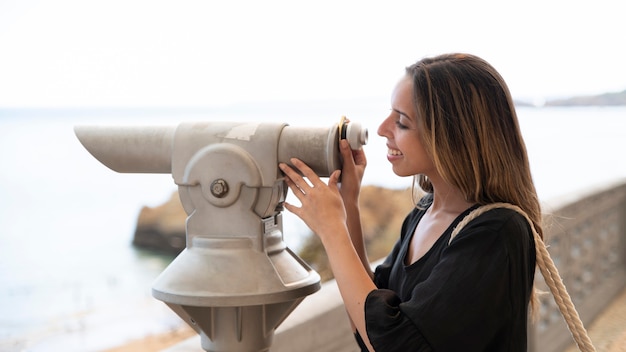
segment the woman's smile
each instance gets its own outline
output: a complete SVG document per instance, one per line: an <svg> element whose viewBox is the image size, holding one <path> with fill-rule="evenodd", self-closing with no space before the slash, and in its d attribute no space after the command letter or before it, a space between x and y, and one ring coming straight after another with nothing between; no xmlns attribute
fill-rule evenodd
<svg viewBox="0 0 626 352"><path fill-rule="evenodd" d="M388 148L387 157L389 161L393 161L403 156L403 154L400 150L389 147Z"/></svg>

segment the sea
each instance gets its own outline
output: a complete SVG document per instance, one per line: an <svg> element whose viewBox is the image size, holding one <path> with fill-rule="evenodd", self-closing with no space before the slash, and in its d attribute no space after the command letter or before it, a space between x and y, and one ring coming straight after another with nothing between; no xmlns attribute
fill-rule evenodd
<svg viewBox="0 0 626 352"><path fill-rule="evenodd" d="M410 187L411 179L398 177L393 174L386 158L385 140L376 134L377 126L388 113L388 101L384 99L357 99L342 101L288 102L236 104L210 108L112 108L0 109L0 351L102 351L148 335L163 333L181 326L182 321L162 303L151 296L151 284L174 257L132 247L131 243L138 214L143 206L157 206L167 201L177 189L170 174L123 174L112 171L91 156L75 137L74 127L80 125L105 126L171 126L190 121L240 121L281 122L296 126L334 126L343 115L369 129L369 139L365 149L368 161L364 184L396 188ZM547 202L555 198L626 178L626 107L519 107L517 111L531 162L531 170L541 200ZM308 230L294 215L285 212L284 237L290 248L297 250Z"/></svg>

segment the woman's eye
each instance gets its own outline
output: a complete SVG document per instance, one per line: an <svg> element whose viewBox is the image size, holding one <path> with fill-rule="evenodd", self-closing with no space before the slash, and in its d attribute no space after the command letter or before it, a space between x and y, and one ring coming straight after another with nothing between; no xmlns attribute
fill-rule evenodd
<svg viewBox="0 0 626 352"><path fill-rule="evenodd" d="M400 120L396 120L395 125L396 123L396 126L400 129L408 129L408 126L405 125L400 122Z"/></svg>

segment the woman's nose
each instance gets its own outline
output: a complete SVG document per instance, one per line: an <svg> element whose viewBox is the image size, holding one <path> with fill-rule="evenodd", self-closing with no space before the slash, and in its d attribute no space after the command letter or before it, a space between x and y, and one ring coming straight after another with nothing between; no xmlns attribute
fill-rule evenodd
<svg viewBox="0 0 626 352"><path fill-rule="evenodd" d="M389 116L385 118L379 126L377 130L377 133L379 136L386 137L389 135L389 130L388 125L391 116Z"/></svg>

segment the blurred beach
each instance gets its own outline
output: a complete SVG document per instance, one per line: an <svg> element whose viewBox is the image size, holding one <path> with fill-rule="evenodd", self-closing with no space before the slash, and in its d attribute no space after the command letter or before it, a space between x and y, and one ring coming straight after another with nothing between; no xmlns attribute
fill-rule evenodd
<svg viewBox="0 0 626 352"><path fill-rule="evenodd" d="M151 284L173 258L169 256L135 248L131 244L137 216L142 206L155 206L165 202L176 189L170 174L121 174L113 172L98 162L80 145L73 132L73 126L81 124L130 125L172 125L187 121L276 121L301 126L331 126L344 114L368 128L370 137L366 148L368 167L364 183L393 188L409 187L411 180L394 176L386 159L385 140L376 135L378 124L386 115L387 101L364 100L345 102L323 102L306 105L306 111L298 104L262 104L206 109L169 110L149 109L21 110L0 110L0 312L0 351L105 351L148 337L162 345L189 336L190 331L172 311L150 295ZM522 107L517 110L531 161L531 167L540 197L544 202L569 193L626 176L626 166L621 155L626 148L626 107L598 107L544 108ZM285 241L296 250L307 229L290 214L285 213Z"/></svg>

